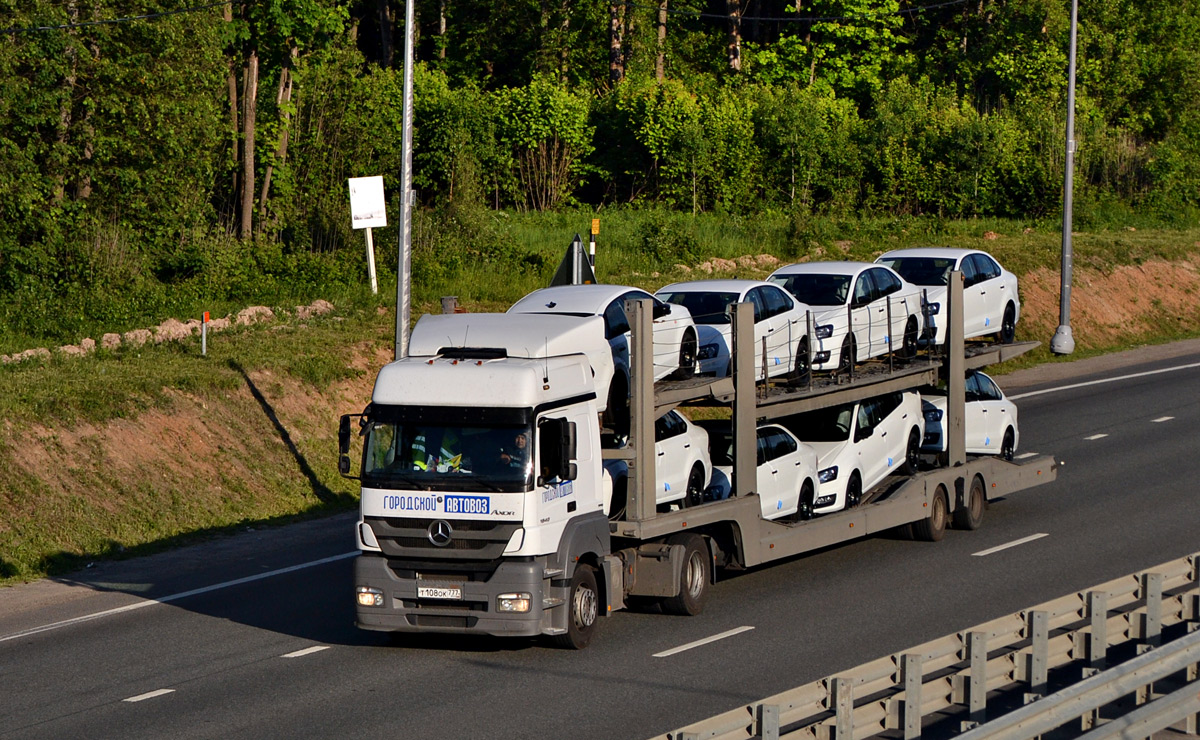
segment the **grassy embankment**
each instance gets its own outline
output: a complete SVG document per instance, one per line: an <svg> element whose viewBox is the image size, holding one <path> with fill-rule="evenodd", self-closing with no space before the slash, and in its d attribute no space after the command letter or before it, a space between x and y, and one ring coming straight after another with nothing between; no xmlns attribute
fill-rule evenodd
<svg viewBox="0 0 1200 740"><path fill-rule="evenodd" d="M375 369L391 358L392 314L386 309L395 284L384 279L378 299L364 294L341 301L335 315L302 321L285 317L271 325L236 329L210 337L208 357L199 355L199 340L106 351L79 360L64 357L0 367L0 577L1 584L67 572L94 558L142 553L253 523L283 521L349 508L357 501L353 484L338 477L334 452L337 414L362 408L369 395ZM711 259L770 254L785 262L800 259L870 259L885 249L934 244L985 248L1021 277L1058 269L1060 238L1053 225L994 221L938 222L919 220L839 223L760 217L742 219L622 212L603 216L597 269L601 280L654 289L670 281L711 276L695 268ZM503 238L520 267L462 254L456 269L415 285L414 315L436 310L440 295L456 295L469 310L500 310L525 293L545 284L572 234L588 229L589 213L493 217L491 238ZM1200 310L1185 280L1128 296L1113 294L1105 300L1139 303L1138 321L1123 320L1094 333L1086 316L1074 322L1078 357L1144 343L1165 341L1200 334ZM1157 230L1138 227L1136 231L1121 229L1079 233L1075 238L1076 299L1089 294L1078 278L1091 282L1135 265L1188 263L1200 253L1200 230ZM1057 302L1048 308L1028 302L1017 337L1047 341L1057 322ZM712 275L765 276L770 267L741 267ZM1051 359L1045 346L1019 362L1024 366ZM1165 299L1173 290L1187 307Z"/></svg>

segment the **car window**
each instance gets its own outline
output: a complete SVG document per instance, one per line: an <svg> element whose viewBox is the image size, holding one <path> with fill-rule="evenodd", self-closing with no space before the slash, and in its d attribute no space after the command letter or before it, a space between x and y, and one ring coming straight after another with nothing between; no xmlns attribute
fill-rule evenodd
<svg viewBox="0 0 1200 740"><path fill-rule="evenodd" d="M892 393L875 400L875 408L873 412L873 425L879 424L901 405L902 397L901 393Z"/></svg>
<svg viewBox="0 0 1200 740"><path fill-rule="evenodd" d="M976 392L978 396L978 400L1001 400L1003 396L1001 392L994 382L989 378L980 374L972 374L969 378L974 380L976 385Z"/></svg>
<svg viewBox="0 0 1200 740"><path fill-rule="evenodd" d="M756 323L769 317L770 315L767 310L762 288L752 288L747 295L747 300L753 305L754 319Z"/></svg>
<svg viewBox="0 0 1200 740"><path fill-rule="evenodd" d="M674 410L657 419L655 423L655 437L656 441L661 441L678 436L686 432L686 425L682 418Z"/></svg>
<svg viewBox="0 0 1200 740"><path fill-rule="evenodd" d="M901 287L901 283L897 277L885 269L875 268L870 271L878 292L878 296L885 296L897 292Z"/></svg>
<svg viewBox="0 0 1200 740"><path fill-rule="evenodd" d="M800 439L812 442L822 442L843 441L849 438L853 420L854 406L851 404L805 412L790 418L786 425Z"/></svg>
<svg viewBox="0 0 1200 740"><path fill-rule="evenodd" d="M623 300L619 298L610 303L605 310L604 314L606 338L610 340L627 332L631 331L624 311Z"/></svg>
<svg viewBox="0 0 1200 740"><path fill-rule="evenodd" d="M979 376L976 374L971 374L967 376L965 386L965 402L985 400L980 390Z"/></svg>
<svg viewBox="0 0 1200 740"><path fill-rule="evenodd" d="M909 282L916 285L929 286L943 286L948 284L948 274L954 267L955 263L953 259L918 257L892 257L878 260L884 265L893 269Z"/></svg>
<svg viewBox="0 0 1200 740"><path fill-rule="evenodd" d="M778 459L794 452L798 449L795 441L791 436L780 430L772 430L769 440L768 451L768 459L773 460Z"/></svg>
<svg viewBox="0 0 1200 740"><path fill-rule="evenodd" d="M962 270L964 277L964 286L969 287L977 283L982 279L980 276L974 259L975 255L969 255L962 263Z"/></svg>
<svg viewBox="0 0 1200 740"><path fill-rule="evenodd" d="M717 325L730 324L726 310L732 304L737 302L739 298L738 294L733 292L710 292L689 291L659 294L659 297L666 302L686 307L689 311L695 324Z"/></svg>
<svg viewBox="0 0 1200 740"><path fill-rule="evenodd" d="M764 297L769 316L776 316L785 313L793 307L793 302L787 294L781 289L774 287L763 287L759 289Z"/></svg>
<svg viewBox="0 0 1200 740"><path fill-rule="evenodd" d="M762 466L768 459L767 454L768 446L767 433L763 430L758 430L756 442L757 456L757 465Z"/></svg>
<svg viewBox="0 0 1200 740"><path fill-rule="evenodd" d="M859 406L857 416L857 422L855 436L856 441L863 439L869 436L874 427L874 414L876 402L869 400L862 402Z"/></svg>
<svg viewBox="0 0 1200 740"><path fill-rule="evenodd" d="M870 270L861 274L858 278L855 284L853 299L854 305L858 306L865 305L875 299L875 288L871 277Z"/></svg>
<svg viewBox="0 0 1200 740"><path fill-rule="evenodd" d="M999 266L989 255L978 253L972 256L975 258L977 270L980 275L980 281L996 278L1000 276L1000 270Z"/></svg>
<svg viewBox="0 0 1200 740"><path fill-rule="evenodd" d="M813 306L841 306L846 304L849 293L851 278L845 275L827 275L802 273L771 276L770 282L780 286L803 303Z"/></svg>

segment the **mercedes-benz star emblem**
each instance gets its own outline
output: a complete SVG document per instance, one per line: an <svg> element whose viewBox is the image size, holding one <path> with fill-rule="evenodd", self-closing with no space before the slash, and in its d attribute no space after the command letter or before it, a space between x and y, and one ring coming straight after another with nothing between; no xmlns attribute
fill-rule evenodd
<svg viewBox="0 0 1200 740"><path fill-rule="evenodd" d="M436 520L429 525L427 532L429 541L434 545L438 547L443 547L449 544L452 538L452 528L448 521L442 520Z"/></svg>

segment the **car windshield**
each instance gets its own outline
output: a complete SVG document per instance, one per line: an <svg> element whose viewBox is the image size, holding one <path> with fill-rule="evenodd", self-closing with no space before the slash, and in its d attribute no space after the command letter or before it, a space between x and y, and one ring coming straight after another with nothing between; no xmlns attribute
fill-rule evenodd
<svg viewBox="0 0 1200 740"><path fill-rule="evenodd" d="M776 275L769 280L782 287L793 295L801 302L813 306L840 306L846 303L852 277L844 275L812 274Z"/></svg>
<svg viewBox="0 0 1200 740"><path fill-rule="evenodd" d="M481 423L465 423L458 419L427 419L371 418L365 428L362 476L364 486L407 490L499 492L520 492L531 490L534 446L531 425L527 423L496 423L488 419Z"/></svg>
<svg viewBox="0 0 1200 740"><path fill-rule="evenodd" d="M929 286L947 286L949 272L954 268L955 260L948 258L920 257L894 257L879 260L880 264L889 267L899 274L907 281L916 285Z"/></svg>
<svg viewBox="0 0 1200 740"><path fill-rule="evenodd" d="M690 313L694 322L698 324L728 324L730 320L726 310L729 306L738 302L740 294L736 292L714 292L682 291L681 292L661 293L656 296L665 302L686 307Z"/></svg>
<svg viewBox="0 0 1200 740"><path fill-rule="evenodd" d="M852 426L854 405L844 405L807 412L793 417L788 420L787 426L798 438L806 442L834 442L843 441L849 438Z"/></svg>

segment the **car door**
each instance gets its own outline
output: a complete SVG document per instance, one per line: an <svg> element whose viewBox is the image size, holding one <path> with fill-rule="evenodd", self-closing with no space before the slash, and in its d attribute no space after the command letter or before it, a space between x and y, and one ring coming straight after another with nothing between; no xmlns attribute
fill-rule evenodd
<svg viewBox="0 0 1200 740"><path fill-rule="evenodd" d="M902 296L898 293L903 285L896 276L883 268L872 268L870 272L876 289L876 298L872 313L873 321L878 320L881 330L875 333L881 336L882 345L879 351L881 355L892 349L899 350L903 342L904 330L908 315L907 309ZM888 323L889 310L890 310L890 327Z"/></svg>
<svg viewBox="0 0 1200 740"><path fill-rule="evenodd" d="M984 273L980 272L975 253L964 258L962 262L962 270L964 278L963 305L963 325L965 337L974 337L985 333L985 320L987 308L985 300L986 286L982 284L986 278Z"/></svg>
<svg viewBox="0 0 1200 740"><path fill-rule="evenodd" d="M655 444L656 500L660 502L673 500L679 498L686 493L687 477L690 472L689 461L692 456L690 452L690 437L686 433L687 429L686 424L676 411L670 411L655 421Z"/></svg>
<svg viewBox="0 0 1200 740"><path fill-rule="evenodd" d="M778 428L772 426L757 429L757 446L758 464L757 477L762 517L768 519L794 513L798 504L798 495L794 481L796 476L791 469L792 462L788 455L796 452L797 448L794 439Z"/></svg>
<svg viewBox="0 0 1200 740"><path fill-rule="evenodd" d="M984 334L999 331L1002 322L1006 293L1006 288L999 265L987 255L981 253L977 253L970 256L975 260L977 274L979 278L980 297L982 308L982 325L979 331Z"/></svg>
<svg viewBox="0 0 1200 740"><path fill-rule="evenodd" d="M875 287L869 269L857 276L850 299L850 310L851 322L857 348L857 358L860 360L875 356L879 342L874 333L878 328L873 326L872 313L872 303L875 298Z"/></svg>
<svg viewBox="0 0 1200 740"><path fill-rule="evenodd" d="M793 367L796 347L802 333L797 321L794 301L783 289L773 286L763 286L759 288L771 322L771 328L768 340L768 351L779 360L771 369L771 375L784 374Z"/></svg>
<svg viewBox="0 0 1200 740"><path fill-rule="evenodd" d="M774 318L770 313L765 294L762 287L755 287L748 291L745 300L752 304L754 317L755 327L754 335L755 339L754 350L755 376L759 379L763 379L762 370L764 359L763 351L765 339L767 374L772 375L777 373L776 367L781 361L778 351L778 340L775 335Z"/></svg>
<svg viewBox="0 0 1200 740"><path fill-rule="evenodd" d="M886 437L880 434L878 423L881 418L879 399L869 399L860 403L857 408L853 441L855 447L857 464L862 476L862 486L864 493L886 474L887 465L886 454Z"/></svg>
<svg viewBox="0 0 1200 740"><path fill-rule="evenodd" d="M975 410L968 415L966 448L970 451L974 450L998 452L1001 444L1005 421L1003 396L997 386L987 377L978 373L972 373L967 378L965 390L966 399ZM976 429L972 429L972 420Z"/></svg>

